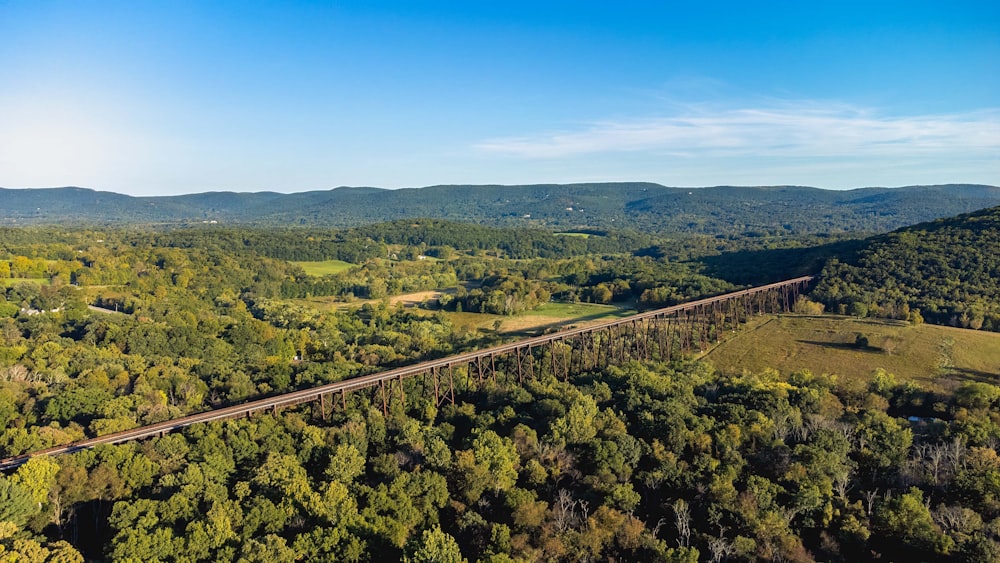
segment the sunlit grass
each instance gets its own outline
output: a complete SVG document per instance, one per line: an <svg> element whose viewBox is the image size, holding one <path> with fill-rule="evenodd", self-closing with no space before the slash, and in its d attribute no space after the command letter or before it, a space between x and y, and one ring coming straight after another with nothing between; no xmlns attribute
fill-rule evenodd
<svg viewBox="0 0 1000 563"><path fill-rule="evenodd" d="M347 270L354 266L354 264L339 260L328 260L324 261L295 261L291 263L302 267L306 274L312 276L321 276L338 274Z"/></svg>
<svg viewBox="0 0 1000 563"><path fill-rule="evenodd" d="M770 367L787 374L805 368L816 374L834 374L843 379L867 380L878 367L895 375L898 381L912 380L939 389L947 389L962 381L973 380L1000 382L1000 333L957 329L926 324L912 325L898 321L861 320L835 316L816 317L790 315L760 319L756 328L740 330L704 357L723 373L759 372ZM866 348L854 346L858 334L866 336L870 345Z"/></svg>
<svg viewBox="0 0 1000 563"><path fill-rule="evenodd" d="M565 328L579 324L624 317L634 314L634 310L614 306L583 303L572 303L550 302L530 311L517 315L510 316L463 312L459 313L451 312L445 313L457 328L468 331L484 330L495 331L510 335L528 335L544 330Z"/></svg>
<svg viewBox="0 0 1000 563"><path fill-rule="evenodd" d="M523 314L529 316L537 316L556 317L568 319L576 319L586 317L590 319L618 318L634 314L635 310L622 308L617 306L586 303L548 302L537 308Z"/></svg>
<svg viewBox="0 0 1000 563"><path fill-rule="evenodd" d="M50 285L51 283L50 279L40 278L0 278L0 285L7 287L13 286L22 283L30 283L42 285Z"/></svg>

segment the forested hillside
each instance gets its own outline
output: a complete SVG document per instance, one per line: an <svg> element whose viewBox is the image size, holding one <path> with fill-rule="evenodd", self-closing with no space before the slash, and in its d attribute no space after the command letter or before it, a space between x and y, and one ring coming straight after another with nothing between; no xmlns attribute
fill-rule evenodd
<svg viewBox="0 0 1000 563"><path fill-rule="evenodd" d="M824 268L821 281L813 295L834 309L860 316L870 315L897 318L921 317L936 323L973 329L1000 330L1000 206L973 213L913 226L870 239L856 254L832 261Z"/></svg>
<svg viewBox="0 0 1000 563"><path fill-rule="evenodd" d="M630 253L648 247L661 240L649 235L618 230L559 233L539 228L512 229L415 217L408 219L344 229L298 228L241 228L209 226L203 228L170 230L154 233L155 244L167 246L214 248L228 252L250 252L285 260L318 260L339 259L358 264L370 258L388 257L387 245L404 246L417 252L437 257L441 253L488 251L511 258L560 258L590 254Z"/></svg>
<svg viewBox="0 0 1000 563"><path fill-rule="evenodd" d="M650 183L588 184L508 186L436 186L412 189L341 188L292 194L219 192L165 197L134 197L79 188L20 190L0 189L0 224L52 224L56 223L119 224L150 223L182 224L206 221L274 226L342 227L421 217L471 222L499 226L540 227L551 229L597 228L666 233L691 233L751 236L849 232L883 232L911 224L1000 204L1000 187L976 185L914 186L902 188L869 188L841 191L789 186L769 187L672 188Z"/></svg>

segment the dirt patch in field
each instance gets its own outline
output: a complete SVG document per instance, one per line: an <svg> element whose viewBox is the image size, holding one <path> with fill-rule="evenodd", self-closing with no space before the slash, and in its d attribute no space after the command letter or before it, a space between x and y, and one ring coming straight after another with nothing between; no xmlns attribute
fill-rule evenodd
<svg viewBox="0 0 1000 563"><path fill-rule="evenodd" d="M500 328L500 332L505 333L519 333L531 330L533 331L552 326L560 325L559 326L572 324L574 320L565 318L541 316L514 316L502 320L502 324Z"/></svg>
<svg viewBox="0 0 1000 563"><path fill-rule="evenodd" d="M606 322L610 319L597 319L585 320L560 317L546 316L524 315L526 316L503 317L499 332L508 336L530 337L551 331L568 329Z"/></svg>
<svg viewBox="0 0 1000 563"><path fill-rule="evenodd" d="M446 292L439 290L431 290L394 296L390 297L389 301L391 305L402 303L404 307L415 307L427 301L435 301Z"/></svg>

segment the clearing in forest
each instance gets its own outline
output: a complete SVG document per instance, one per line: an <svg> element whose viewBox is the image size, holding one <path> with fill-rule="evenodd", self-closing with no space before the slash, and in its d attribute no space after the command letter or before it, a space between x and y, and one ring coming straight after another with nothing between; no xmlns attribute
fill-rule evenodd
<svg viewBox="0 0 1000 563"><path fill-rule="evenodd" d="M529 311L513 316L473 313L447 313L455 324L469 330L485 329L496 330L500 333L509 336L533 336L552 329L561 329L624 317L635 314L635 309L619 306L582 303L549 302Z"/></svg>
<svg viewBox="0 0 1000 563"><path fill-rule="evenodd" d="M868 379L876 369L881 368L896 376L897 381L913 380L930 388L948 390L965 381L1000 382L1000 333L960 329L926 324L912 325L902 321L863 319L831 315L827 316L782 315L761 317L729 337L702 357L723 373L759 372L771 367L784 374L806 369L815 374L834 374L843 379Z"/></svg>
<svg viewBox="0 0 1000 563"><path fill-rule="evenodd" d="M44 278L0 278L0 285L5 286L13 286L22 283L28 283L42 285L51 285L51 280Z"/></svg>
<svg viewBox="0 0 1000 563"><path fill-rule="evenodd" d="M319 277L327 275L334 275L345 271L356 265L340 260L327 260L325 261L293 261L291 263L302 267L305 273L310 276L315 276Z"/></svg>
<svg viewBox="0 0 1000 563"><path fill-rule="evenodd" d="M467 312L458 313L445 311L444 314L459 328L473 332L481 330L493 331L509 336L532 336L551 329L557 329L620 318L635 314L632 307L583 303L548 302L533 310L517 315L512 316ZM317 309L321 311L346 311L357 308L366 303L376 303L383 300L369 300L337 301L328 297L315 297L292 300L296 304ZM384 299L391 307L400 304L408 308L416 308L427 302L433 302L444 293L454 293L454 289L417 292L393 296ZM430 315L436 311L432 309L418 309Z"/></svg>

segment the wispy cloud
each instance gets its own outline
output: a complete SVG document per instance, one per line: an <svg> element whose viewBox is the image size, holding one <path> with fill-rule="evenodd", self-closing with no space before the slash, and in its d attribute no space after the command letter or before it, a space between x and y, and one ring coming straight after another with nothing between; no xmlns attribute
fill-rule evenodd
<svg viewBox="0 0 1000 563"><path fill-rule="evenodd" d="M530 159L555 159L614 152L648 152L682 157L760 156L765 157L847 157L943 155L960 152L966 156L995 157L1000 151L1000 110L994 109L961 114L902 116L880 116L875 111L848 106L801 102L780 104L767 107L716 110L690 105L671 116L594 122L569 130L486 140L475 145L478 150Z"/></svg>

